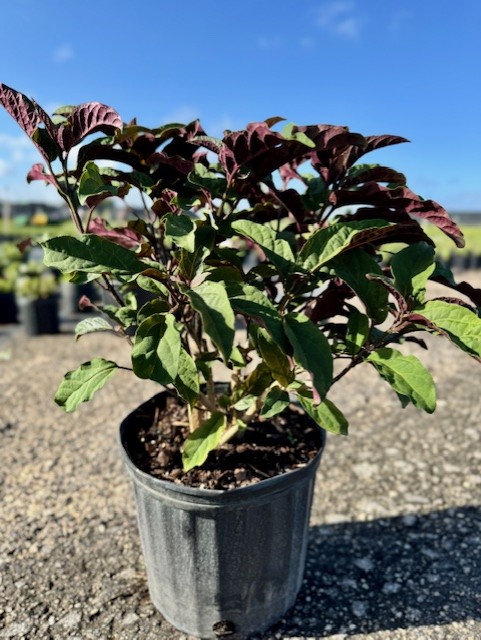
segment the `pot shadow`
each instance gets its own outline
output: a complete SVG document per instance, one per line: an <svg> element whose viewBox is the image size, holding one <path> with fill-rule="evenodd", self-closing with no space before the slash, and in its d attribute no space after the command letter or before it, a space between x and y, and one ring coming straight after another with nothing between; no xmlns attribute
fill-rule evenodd
<svg viewBox="0 0 481 640"><path fill-rule="evenodd" d="M305 578L295 605L282 620L258 638L315 636L320 638L337 634L351 635L386 630L406 629L426 625L440 625L467 620L481 620L481 508L467 506L434 512L424 515L409 515L363 522L345 523L311 527Z"/></svg>

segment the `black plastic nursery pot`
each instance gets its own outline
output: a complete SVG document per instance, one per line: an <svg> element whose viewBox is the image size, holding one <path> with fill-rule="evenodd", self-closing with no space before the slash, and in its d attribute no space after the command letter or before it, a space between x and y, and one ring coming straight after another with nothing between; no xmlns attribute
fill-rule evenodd
<svg viewBox="0 0 481 640"><path fill-rule="evenodd" d="M12 292L0 292L0 324L12 324L17 323L18 319L18 311L15 294Z"/></svg>
<svg viewBox="0 0 481 640"><path fill-rule="evenodd" d="M142 471L134 464L129 445L137 430L135 410L123 422L119 431L122 455L133 484L139 529L151 599L163 616L179 630L201 638L217 638L224 635L236 640L264 630L280 619L294 603L302 583L306 557L309 521L315 477L325 442L326 433L322 432L322 445L316 457L303 467L252 485L229 490L212 490L195 488L158 479ZM147 410L150 401L138 408Z"/></svg>
<svg viewBox="0 0 481 640"><path fill-rule="evenodd" d="M24 300L21 304L21 315L26 334L30 336L45 334L55 334L59 333L60 328L58 308L58 296L53 295L47 298L32 300Z"/></svg>

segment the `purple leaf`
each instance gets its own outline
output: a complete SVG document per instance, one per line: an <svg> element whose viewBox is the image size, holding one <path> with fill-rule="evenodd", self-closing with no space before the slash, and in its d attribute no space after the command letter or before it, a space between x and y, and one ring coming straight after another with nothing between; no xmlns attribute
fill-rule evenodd
<svg viewBox="0 0 481 640"><path fill-rule="evenodd" d="M140 235L131 229L126 227L114 228L108 227L104 219L97 217L90 222L87 232L107 239L128 249L137 249L143 240Z"/></svg>
<svg viewBox="0 0 481 640"><path fill-rule="evenodd" d="M367 274L366 277L369 280L378 282L382 286L393 296L397 303L400 312L405 314L408 310L408 304L403 296L396 288L393 281L389 278L383 275L371 274Z"/></svg>
<svg viewBox="0 0 481 640"><path fill-rule="evenodd" d="M402 143L409 142L409 140L403 137L387 134L372 136L366 136L365 139L366 143L364 147L353 147L346 151L346 155L345 160L346 164L346 168L348 168L354 164L360 158L364 155L380 148Z"/></svg>
<svg viewBox="0 0 481 640"><path fill-rule="evenodd" d="M388 167L380 166L376 166L372 167L368 167L354 173L352 176L350 171L349 174L342 182L342 186L345 188L372 181L377 182L384 182L404 186L406 185L406 179L405 175ZM355 166L351 171L357 168Z"/></svg>
<svg viewBox="0 0 481 640"><path fill-rule="evenodd" d="M464 247L464 239L461 231L445 210L437 203L431 200L424 200L406 187L400 186L393 189L380 185L376 182L367 182L355 190L343 189L338 190L330 194L330 202L336 207L360 204L388 208L418 216L429 221L435 225L453 240L458 247Z"/></svg>
<svg viewBox="0 0 481 640"><path fill-rule="evenodd" d="M169 156L162 152L154 153L149 159L149 163L158 164L160 167L165 166L174 169L176 172L186 176L194 169L194 165L192 161L179 156Z"/></svg>
<svg viewBox="0 0 481 640"><path fill-rule="evenodd" d="M119 114L109 106L96 102L82 104L75 108L68 117L67 122L59 127L58 134L58 139L59 143L65 151L68 151L86 137L91 134L100 131L106 134L113 134L116 128L121 128L123 124Z"/></svg>
<svg viewBox="0 0 481 640"><path fill-rule="evenodd" d="M29 183L35 180L41 180L47 183L51 184L56 185L56 181L52 175L45 172L45 166L41 163L35 163L27 174L27 182Z"/></svg>
<svg viewBox="0 0 481 640"><path fill-rule="evenodd" d="M410 244L423 241L434 246L434 242L424 231L418 221L411 218L406 212L400 211L393 211L389 209L381 207L370 207L368 208L359 208L353 213L346 214L340 218L340 221L380 219L395 223L395 226L386 229L386 233L382 237L383 243L388 242L403 242Z"/></svg>
<svg viewBox="0 0 481 640"><path fill-rule="evenodd" d="M35 106L33 102L24 95L11 88L4 84L0 84L0 102L11 116L30 138L38 127L40 119Z"/></svg>
<svg viewBox="0 0 481 640"><path fill-rule="evenodd" d="M342 280L336 278L331 281L326 289L316 298L310 303L306 309L306 315L315 323L331 318L337 315L346 315L345 306L346 300L352 298L354 294L351 288L346 285Z"/></svg>
<svg viewBox="0 0 481 640"><path fill-rule="evenodd" d="M173 202L174 197L178 195L176 192L170 189L164 189L159 195L152 205L151 208L154 212L160 216L162 216L167 213L175 213L179 212L179 207L175 204Z"/></svg>
<svg viewBox="0 0 481 640"><path fill-rule="evenodd" d="M230 133L225 136L223 140L223 146L219 154L219 160L225 169L229 180L244 166L265 155L269 152L270 156L275 156L274 148L281 145L283 138L279 133L273 132L265 122L249 123L246 129ZM278 166L286 163L284 159Z"/></svg>
<svg viewBox="0 0 481 640"><path fill-rule="evenodd" d="M467 282L463 281L459 283L455 283L451 281L447 278L442 275L433 275L431 279L445 286L450 288L467 297L477 306L475 307L481 308L481 289L476 288Z"/></svg>
<svg viewBox="0 0 481 640"><path fill-rule="evenodd" d="M345 174L348 169L364 155L379 148L409 141L401 136L385 135L379 136L358 136L357 141L351 142L346 146L335 149L335 153L330 158L320 157L320 167L315 167L328 183L333 183L339 181Z"/></svg>
<svg viewBox="0 0 481 640"><path fill-rule="evenodd" d="M49 115L33 100L32 101L38 114L40 121L44 124L46 132L47 132L50 138L55 144L55 146L58 146L58 128L51 119Z"/></svg>
<svg viewBox="0 0 481 640"><path fill-rule="evenodd" d="M405 316L406 321L414 324L418 324L426 327L430 330L436 333L440 333L442 335L446 337L448 336L447 332L441 329L436 325L425 317L419 313L411 313Z"/></svg>

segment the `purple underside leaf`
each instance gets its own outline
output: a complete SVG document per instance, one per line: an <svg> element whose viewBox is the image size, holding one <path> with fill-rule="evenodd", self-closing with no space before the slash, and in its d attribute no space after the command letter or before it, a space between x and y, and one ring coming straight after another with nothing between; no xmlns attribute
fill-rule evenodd
<svg viewBox="0 0 481 640"><path fill-rule="evenodd" d="M39 125L40 119L34 104L26 96L2 83L0 83L0 102L6 110L30 138Z"/></svg>
<svg viewBox="0 0 481 640"><path fill-rule="evenodd" d="M90 222L87 232L107 239L117 244L129 249L134 249L138 248L142 241L142 237L136 232L128 227L114 228L108 227L106 221L98 217Z"/></svg>
<svg viewBox="0 0 481 640"><path fill-rule="evenodd" d="M408 142L407 138L391 135L380 135L378 136L369 136L363 137L363 144L357 143L351 143L347 146L336 149L334 154L329 158L319 157L320 165L315 167L328 182L332 183L341 179L349 168L355 164L361 157L370 152L383 147L401 143Z"/></svg>
<svg viewBox="0 0 481 640"><path fill-rule="evenodd" d="M342 181L342 186L346 188L368 182L384 182L404 186L406 185L406 179L405 175L391 168L382 166L372 167L358 172L353 175L349 175Z"/></svg>
<svg viewBox="0 0 481 640"><path fill-rule="evenodd" d="M188 160L180 156L171 156L161 152L155 153L148 159L149 164L156 164L160 167L167 167L173 169L178 173L187 176L194 168L194 163L190 159Z"/></svg>
<svg viewBox="0 0 481 640"><path fill-rule="evenodd" d="M408 322L415 324L424 326L434 332L442 334L444 336L448 336L447 332L441 329L432 322L426 318L426 317L419 313L410 313L403 317Z"/></svg>
<svg viewBox="0 0 481 640"><path fill-rule="evenodd" d="M39 116L40 120L43 124L48 135L55 145L58 146L58 128L51 119L49 115L45 112L43 108L34 101L32 101Z"/></svg>
<svg viewBox="0 0 481 640"><path fill-rule="evenodd" d="M409 142L409 140L403 137L389 134L384 134L380 135L376 135L366 136L365 139L366 143L364 147L355 146L345 151L345 163L346 169L353 165L363 156L377 149L398 144Z"/></svg>
<svg viewBox="0 0 481 640"><path fill-rule="evenodd" d="M58 132L58 142L62 146L63 150L68 151L74 146L80 142L89 135L100 131L107 134L112 134L123 125L122 120L117 112L109 106L96 102L91 102L82 104L75 108L68 117L67 122L59 127Z"/></svg>
<svg viewBox="0 0 481 640"><path fill-rule="evenodd" d="M353 213L348 213L340 218L342 221L355 220L382 219L396 224L394 226L387 228L385 233L381 239L384 244L390 242L403 242L410 244L423 241L434 247L434 242L424 231L418 221L413 219L406 213L402 211L395 211L382 207L371 207L367 208L359 208Z"/></svg>
<svg viewBox="0 0 481 640"><path fill-rule="evenodd" d="M463 281L459 283L454 286L450 284L448 280L442 277L434 277L432 279L446 286L447 286L468 297L477 307L481 308L481 290L472 286L472 285L467 282Z"/></svg>
<svg viewBox="0 0 481 640"><path fill-rule="evenodd" d="M443 207L432 200L424 200L406 187L402 186L391 188L385 187L375 182L367 182L355 190L341 189L332 193L330 197L331 203L337 207L361 204L387 208L417 216L427 220L436 226L455 242L458 247L464 247L464 238L462 232Z"/></svg>
<svg viewBox="0 0 481 640"><path fill-rule="evenodd" d="M352 289L339 279L333 279L328 286L306 309L306 315L315 323L331 318L337 315L345 315L345 302L354 296Z"/></svg>
<svg viewBox="0 0 481 640"><path fill-rule="evenodd" d="M52 175L45 172L45 166L41 163L35 163L31 168L27 175L27 182L29 183L36 180L41 180L48 183L55 185L56 184L55 180Z"/></svg>
<svg viewBox="0 0 481 640"><path fill-rule="evenodd" d="M227 174L229 180L244 166L268 152L272 159L280 154L284 157L284 152L281 146L283 139L281 134L272 131L265 122L257 122L248 124L245 130L238 131L227 134L223 140L223 146L219 153L219 160L225 169ZM279 150L276 155L274 151L277 146ZM288 160L283 160L278 166L285 163Z"/></svg>
<svg viewBox="0 0 481 640"><path fill-rule="evenodd" d="M403 313L407 312L408 308L407 302L400 292L396 288L393 281L385 276L381 276L376 274L367 274L367 278L374 281L378 282L382 286L392 295L398 304L399 310Z"/></svg>

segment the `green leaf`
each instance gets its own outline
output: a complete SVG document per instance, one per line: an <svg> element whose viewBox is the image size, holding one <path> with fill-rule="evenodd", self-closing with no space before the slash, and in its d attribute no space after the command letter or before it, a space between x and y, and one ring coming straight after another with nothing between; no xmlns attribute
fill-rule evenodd
<svg viewBox="0 0 481 640"><path fill-rule="evenodd" d="M164 300L156 298L145 303L136 314L136 324L140 325L142 322L152 315L157 314L165 314L170 311L170 307L168 303Z"/></svg>
<svg viewBox="0 0 481 640"><path fill-rule="evenodd" d="M376 237L383 234L382 230L390 227L390 224L386 221L374 219L375 220L367 220L335 223L325 228L316 231L308 240L300 252L299 257L298 264L306 270L311 271L317 269L328 262L333 258L349 247L353 242L358 234L363 234L362 238ZM370 230L371 234L367 234Z"/></svg>
<svg viewBox="0 0 481 640"><path fill-rule="evenodd" d="M473 356L481 359L481 319L471 310L463 306L440 300L433 300L427 302L423 305L416 308L415 313L418 313L426 318L439 329L447 334L451 341L464 351Z"/></svg>
<svg viewBox="0 0 481 640"><path fill-rule="evenodd" d="M200 313L204 330L219 349L223 357L225 362L228 362L232 351L235 332L235 316L224 286L216 282L206 281L198 286L186 292L189 297L193 308Z"/></svg>
<svg viewBox="0 0 481 640"><path fill-rule="evenodd" d="M281 386L286 387L294 380L294 372L291 368L289 360L285 354L264 329L260 328L257 335L257 343L263 360L271 372L273 377Z"/></svg>
<svg viewBox="0 0 481 640"><path fill-rule="evenodd" d="M271 418L280 413L289 405L289 394L284 390L276 386L269 390L264 401L260 414L261 417L267 419Z"/></svg>
<svg viewBox="0 0 481 640"><path fill-rule="evenodd" d="M227 182L225 178L209 170L206 166L201 163L196 163L194 166L194 170L188 175L188 179L191 183L204 188L210 192L213 197L221 197L224 193L227 187ZM198 136L195 140L199 140Z"/></svg>
<svg viewBox="0 0 481 640"><path fill-rule="evenodd" d="M183 465L184 471L188 471L195 467L203 464L212 450L216 449L220 442L223 434L226 428L226 416L219 412L214 412L211 417L189 435L185 441L182 456Z"/></svg>
<svg viewBox="0 0 481 640"><path fill-rule="evenodd" d="M131 356L134 373L139 377L155 380L161 384L170 384L177 375L181 346L180 335L175 325L175 318L169 314L155 314L142 321L137 330Z"/></svg>
<svg viewBox="0 0 481 640"><path fill-rule="evenodd" d="M195 252L195 233L196 225L192 218L184 214L175 215L173 214L167 214L165 217L166 226L165 227L165 237L171 239L178 247L182 248L191 253Z"/></svg>
<svg viewBox="0 0 481 640"><path fill-rule="evenodd" d="M112 377L118 368L117 363L100 358L95 358L83 364L73 371L70 371L66 374L55 395L55 402L62 407L68 412L72 412L78 407L80 403L90 400L95 392L104 386L108 379Z"/></svg>
<svg viewBox="0 0 481 640"><path fill-rule="evenodd" d="M320 426L327 431L336 435L348 435L348 422L344 415L332 401L326 399L319 404L315 404L312 399L303 394L299 393L298 398L301 405L309 416Z"/></svg>
<svg viewBox="0 0 481 640"><path fill-rule="evenodd" d="M302 132L296 130L297 126L293 123L287 123L284 127L282 131L282 136L287 140L293 140L301 143L310 148L315 148L315 143Z"/></svg>
<svg viewBox="0 0 481 640"><path fill-rule="evenodd" d="M430 413L434 412L436 405L436 395L434 382L431 375L417 357L410 355L406 356L395 350L387 347L383 347L370 354L367 359L377 370L381 377L386 380L397 393L407 398L418 408Z"/></svg>
<svg viewBox="0 0 481 640"><path fill-rule="evenodd" d="M351 355L357 354L365 343L369 334L370 325L368 316L353 307L350 310L346 331L346 350Z"/></svg>
<svg viewBox="0 0 481 640"><path fill-rule="evenodd" d="M107 272L122 276L126 276L139 273L149 266L138 260L134 252L97 235L91 234L84 234L80 239L68 236L61 236L53 238L41 243L44 250L44 262L46 266L55 268L64 273L70 273L78 271L97 274Z"/></svg>
<svg viewBox="0 0 481 640"><path fill-rule="evenodd" d="M119 189L108 183L104 182L102 175L98 167L93 161L88 161L85 166L79 181L78 192L79 201L81 205L84 205L91 196L109 196L117 195Z"/></svg>
<svg viewBox="0 0 481 640"><path fill-rule="evenodd" d="M232 223L232 229L238 233L250 239L257 244L263 250L267 257L276 267L282 275L286 275L291 272L296 268L294 255L290 245L285 239L279 237L277 233L271 228L262 224L243 220L237 220Z"/></svg>
<svg viewBox="0 0 481 640"><path fill-rule="evenodd" d="M168 289L158 280L152 277L141 274L137 277L136 282L139 287L144 290L158 295L164 297L162 298L167 298L169 294Z"/></svg>
<svg viewBox="0 0 481 640"><path fill-rule="evenodd" d="M323 400L332 382L333 370L333 361L330 346L325 336L311 320L301 313L290 313L284 317L284 329L293 348L295 361L311 374L314 387Z"/></svg>
<svg viewBox="0 0 481 640"><path fill-rule="evenodd" d="M241 388L242 395L252 395L256 397L260 396L272 383L273 381L272 375L270 370L265 363L260 362L255 368L246 378Z"/></svg>
<svg viewBox="0 0 481 640"><path fill-rule="evenodd" d="M376 261L362 249L357 248L337 256L329 264L330 273L342 279L350 288L354 290L366 307L367 314L377 323L381 323L386 319L388 312L388 291L378 282L370 280L366 277L369 274L382 275L382 271Z"/></svg>
<svg viewBox="0 0 481 640"><path fill-rule="evenodd" d="M235 282L227 282L226 287L227 293L231 304L234 311L250 318L252 317L258 319L267 329L272 336L275 342L282 348L287 348L288 344L282 324L282 320L277 309L270 301L265 294L254 286Z"/></svg>
<svg viewBox="0 0 481 640"><path fill-rule="evenodd" d="M182 348L180 351L179 356L177 376L173 383L179 394L182 398L192 406L196 403L200 393L199 377L196 365L192 357Z"/></svg>
<svg viewBox="0 0 481 640"><path fill-rule="evenodd" d="M112 325L104 319L99 317L94 317L90 318L87 318L81 321L76 325L75 330L75 339L77 340L83 335L90 333L101 331L113 331Z"/></svg>
<svg viewBox="0 0 481 640"><path fill-rule="evenodd" d="M163 367L173 381L177 376L181 349L181 338L180 333L176 325L175 317L171 314L165 314L165 330L157 346L157 355Z"/></svg>
<svg viewBox="0 0 481 640"><path fill-rule="evenodd" d="M394 255L391 261L391 267L395 282L395 286L405 299L410 298L423 303L427 282L435 269L435 252L434 247L424 242L420 242L408 246Z"/></svg>

